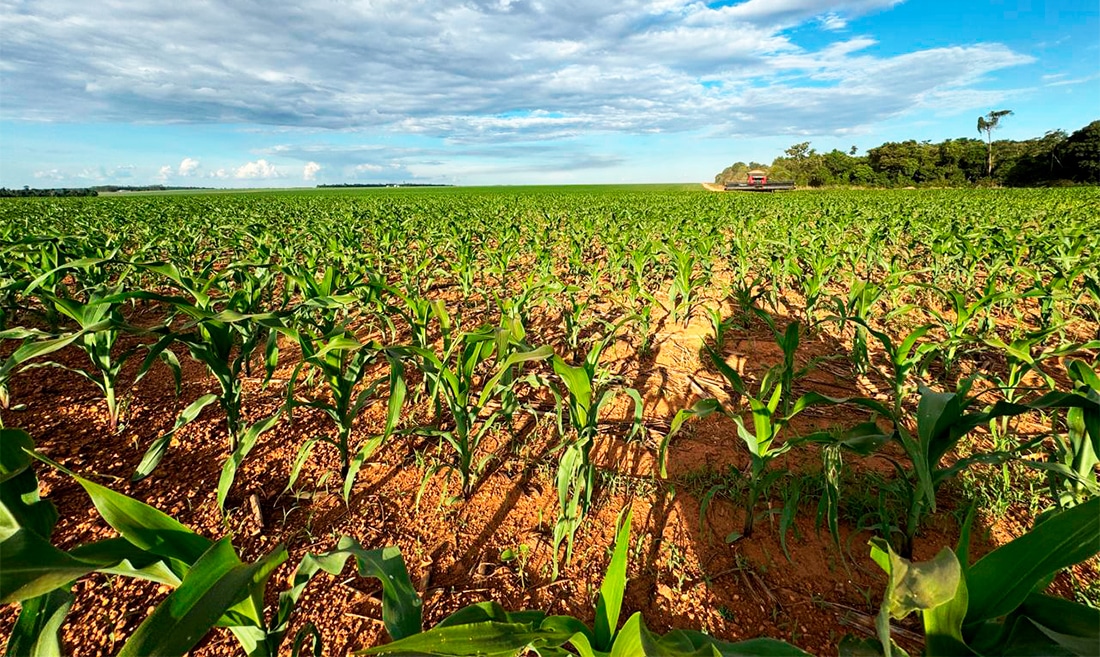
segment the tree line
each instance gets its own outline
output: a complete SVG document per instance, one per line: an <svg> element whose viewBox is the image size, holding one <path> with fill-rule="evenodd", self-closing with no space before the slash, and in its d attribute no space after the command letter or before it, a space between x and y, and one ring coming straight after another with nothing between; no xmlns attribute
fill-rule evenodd
<svg viewBox="0 0 1100 657"><path fill-rule="evenodd" d="M993 185L1014 186L1057 186L1075 184L1100 184L1100 119L1070 134L1060 130L1049 131L1041 137L1025 140L992 140L992 133L1011 111L999 110L978 118L978 133L986 135L986 140L969 138L947 139L941 142L911 140L885 143L858 157L855 145L847 153L836 149L821 154L805 142L794 144L770 164L737 162L716 175L715 182L721 184L744 181L748 172L755 169L765 170L772 180L793 180L797 185L815 187L835 185L882 187Z"/></svg>
<svg viewBox="0 0 1100 657"><path fill-rule="evenodd" d="M0 198L25 197L70 197L97 196L102 192L118 192L123 191L134 192L157 191L204 190L213 188L187 186L146 185L140 186L100 185L91 187L75 188L32 188L28 186L21 188L8 188L0 187Z"/></svg>

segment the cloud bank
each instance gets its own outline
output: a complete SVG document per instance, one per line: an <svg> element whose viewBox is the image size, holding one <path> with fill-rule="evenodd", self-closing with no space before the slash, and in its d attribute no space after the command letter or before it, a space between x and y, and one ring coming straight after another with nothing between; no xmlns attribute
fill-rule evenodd
<svg viewBox="0 0 1100 657"><path fill-rule="evenodd" d="M859 128L944 96L973 93L970 86L990 72L1031 60L998 44L974 44L884 57L868 53L875 39L844 34L851 17L891 8L899 0L859 0L824 3L805 0L754 0L725 6L673 0L628 0L618 3L518 0L317 2L306 8L257 3L195 3L186 7L120 0L99 7L72 0L31 3L11 1L0 4L6 34L0 68L6 98L0 112L4 119L55 121L72 120L251 124L348 130L375 129L476 143L559 139L593 131L637 134L684 131L708 124L725 133L821 134ZM831 44L812 50L795 45L787 30L807 22L837 35Z"/></svg>

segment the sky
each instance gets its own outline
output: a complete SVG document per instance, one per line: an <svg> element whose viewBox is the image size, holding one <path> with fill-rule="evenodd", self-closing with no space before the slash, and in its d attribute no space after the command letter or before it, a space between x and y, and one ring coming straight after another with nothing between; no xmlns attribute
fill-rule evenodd
<svg viewBox="0 0 1100 657"><path fill-rule="evenodd" d="M111 184L225 187L298 187L329 183L437 183L467 185L681 182L708 180L735 160L769 162L792 143L810 141L818 150L871 148L889 140L977 137L976 117L994 109L1014 109L996 134L999 138L1030 138L1053 129L1075 130L1100 117L1100 2L1008 0L757 0L698 2L675 0L318 0L308 3L261 1L0 0L0 187L61 187Z"/></svg>

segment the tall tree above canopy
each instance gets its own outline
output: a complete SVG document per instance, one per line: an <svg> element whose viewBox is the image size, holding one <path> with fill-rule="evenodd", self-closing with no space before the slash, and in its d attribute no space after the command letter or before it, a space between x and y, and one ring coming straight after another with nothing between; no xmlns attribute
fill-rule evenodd
<svg viewBox="0 0 1100 657"><path fill-rule="evenodd" d="M999 125L1002 118L1013 114L1013 110L996 110L990 112L984 116L979 116L977 122L977 129L980 134L985 133L987 141L987 176L992 176L993 161L992 148L992 133Z"/></svg>

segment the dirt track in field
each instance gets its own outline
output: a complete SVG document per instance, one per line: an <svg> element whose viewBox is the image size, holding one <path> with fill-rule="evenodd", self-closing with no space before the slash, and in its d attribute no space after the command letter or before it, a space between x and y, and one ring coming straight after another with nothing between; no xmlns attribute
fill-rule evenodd
<svg viewBox="0 0 1100 657"><path fill-rule="evenodd" d="M656 477L656 448L675 412L704 396L725 394L720 376L701 361L698 348L711 329L700 311L686 328L658 316L652 352L640 358L638 336L631 334L607 352L604 362L643 394L646 431L627 442L629 402L624 395L609 411L595 457L603 473L597 506L579 530L573 561L551 581L551 538L557 503L553 480L557 440L553 418L523 416L490 436L489 449L497 454L471 498L463 501L441 473L428 479L418 506L415 500L425 472L441 454L433 441L415 437L396 437L363 469L348 505L340 498L335 454L319 447L303 472L296 495L283 490L300 444L331 427L319 413L298 411L263 437L238 474L224 521L216 508L214 491L225 453L223 419L214 405L182 431L154 475L134 484L128 480L151 439L170 428L179 410L217 385L183 353L184 391L177 399L167 369L156 369L137 386L122 431L110 436L104 404L93 386L63 370L39 369L19 375L12 384L12 401L28 405L26 411L6 413L5 424L29 431L41 451L70 468L164 510L205 536L231 535L243 557L253 559L285 542L292 556L271 581L270 603L304 553L331 550L341 535L353 536L368 548L399 545L423 599L426 626L475 601L496 600L509 609L539 609L591 621L619 510L630 506L634 518L624 615L641 610L650 629L697 628L729 641L764 636L785 639L814 654L832 654L844 633L870 633L885 579L866 554L869 534L850 516L841 523L841 548L815 520L817 498L807 493L788 541L790 561L783 554L778 531L779 496L761 504L755 535L729 545L724 539L742 526L741 501L716 496L701 519L700 502L723 471L747 466L748 459L730 421L713 416L690 426L671 443L667 481ZM159 586L96 575L80 581L64 635L73 656L114 654L166 591ZM290 635L308 621L324 635L327 655L338 655L385 641L376 584L356 576L350 566L341 577L317 576L301 599ZM78 485L59 473L39 468L44 491L62 513L55 539L63 549L112 535ZM724 348L729 363L755 377L782 358L766 325L731 331ZM797 386L832 396L884 394L885 382L853 374L845 359L826 360ZM1019 534L1030 522L1026 510L1015 509L999 520L980 513L972 559ZM926 560L958 537L951 489L942 496L946 509L930 520L917 541L915 558ZM283 402L281 385L264 388L258 376L245 382L246 415L252 421L272 413ZM865 420L861 410L832 406L801 415L792 429L802 432ZM804 337L798 364L847 352L838 337L823 329ZM230 633L217 630L191 653L200 657L240 653ZM799 450L779 459L775 468L813 473L821 468L817 451ZM873 459L851 464L850 486L865 472L890 473L885 461ZM361 416L357 435L368 435L382 427L382 408L370 408ZM425 400L407 411L406 425L432 419ZM6 639L16 615L11 608L0 610L0 641ZM502 564L501 551L527 545L529 557ZM295 363L287 356L274 376L276 383L290 376ZM80 352L65 352L66 364L83 365ZM1065 574L1057 585L1063 593L1071 590ZM1077 576L1097 576L1090 565Z"/></svg>

